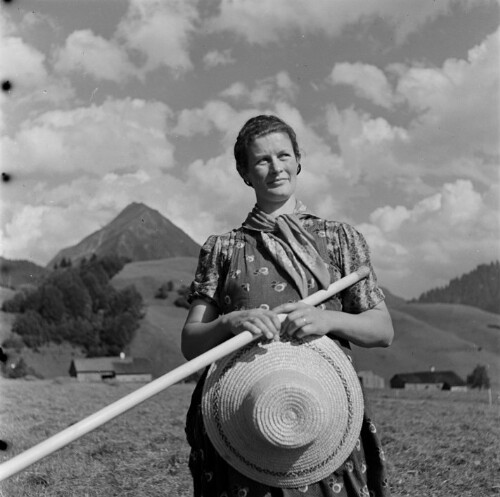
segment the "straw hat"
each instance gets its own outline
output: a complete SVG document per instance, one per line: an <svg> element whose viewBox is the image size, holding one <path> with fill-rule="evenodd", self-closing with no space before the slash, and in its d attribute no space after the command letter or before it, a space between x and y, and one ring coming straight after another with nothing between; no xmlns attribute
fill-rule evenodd
<svg viewBox="0 0 500 497"><path fill-rule="evenodd" d="M349 359L334 341L326 337L310 337L304 340L290 340L252 343L213 364L210 369L203 389L202 408L205 428L210 439L219 454L240 473L256 481L275 487L299 487L316 482L326 477L338 468L352 452L360 435L364 409L362 390L356 373Z"/></svg>

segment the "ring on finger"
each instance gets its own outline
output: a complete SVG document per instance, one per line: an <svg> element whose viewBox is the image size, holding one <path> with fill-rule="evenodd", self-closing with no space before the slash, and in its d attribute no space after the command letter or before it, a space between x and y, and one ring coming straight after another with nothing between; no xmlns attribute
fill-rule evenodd
<svg viewBox="0 0 500 497"><path fill-rule="evenodd" d="M303 326L302 327L306 326L308 324L306 318L304 317L302 317L303 322Z"/></svg>

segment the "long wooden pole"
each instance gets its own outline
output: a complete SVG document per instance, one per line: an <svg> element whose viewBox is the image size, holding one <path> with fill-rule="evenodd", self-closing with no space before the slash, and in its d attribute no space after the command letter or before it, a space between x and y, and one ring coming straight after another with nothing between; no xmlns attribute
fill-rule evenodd
<svg viewBox="0 0 500 497"><path fill-rule="evenodd" d="M244 331L192 360L182 365L78 422L0 465L0 481L4 480L60 449L93 430L122 414L172 385L184 379L214 362L248 344L259 337L248 331ZM369 269L364 266L356 271L330 285L327 290L321 290L305 298L302 302L312 305L316 305L363 279L368 275ZM285 319L286 315L280 315L281 322Z"/></svg>

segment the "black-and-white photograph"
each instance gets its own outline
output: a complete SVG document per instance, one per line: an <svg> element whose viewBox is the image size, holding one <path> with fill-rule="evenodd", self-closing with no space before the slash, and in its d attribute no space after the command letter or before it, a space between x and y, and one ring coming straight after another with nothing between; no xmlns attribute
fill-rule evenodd
<svg viewBox="0 0 500 497"><path fill-rule="evenodd" d="M0 14L0 497L492 497L500 494L500 0L2 0Z"/></svg>

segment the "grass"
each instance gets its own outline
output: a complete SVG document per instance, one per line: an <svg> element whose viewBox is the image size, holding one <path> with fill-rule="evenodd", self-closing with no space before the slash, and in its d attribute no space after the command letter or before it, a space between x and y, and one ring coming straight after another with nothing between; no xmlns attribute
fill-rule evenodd
<svg viewBox="0 0 500 497"><path fill-rule="evenodd" d="M184 497L193 494L187 465L188 447L184 437L184 420L193 385L176 385L0 484L0 497L42 496L47 497L94 497L100 496L142 497ZM394 497L488 497L500 494L499 468L500 460L498 398L491 407L486 393L412 392L373 389L366 394L371 402L389 464ZM0 379L2 398L0 410L0 438L11 443L10 449L0 455L2 461L6 460L125 395L139 386L97 383L83 384L65 379L28 381Z"/></svg>

